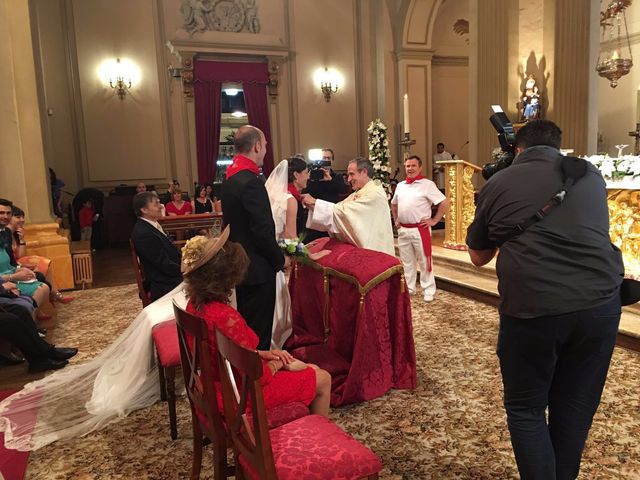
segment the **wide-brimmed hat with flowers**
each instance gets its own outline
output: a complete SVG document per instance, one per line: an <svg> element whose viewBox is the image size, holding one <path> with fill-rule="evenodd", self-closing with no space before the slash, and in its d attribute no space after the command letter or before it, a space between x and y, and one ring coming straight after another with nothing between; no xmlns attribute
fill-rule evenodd
<svg viewBox="0 0 640 480"><path fill-rule="evenodd" d="M228 239L230 232L230 228L228 225L221 233L219 237L208 237L200 235L195 236L188 240L182 248L182 259L181 272L185 275L190 273L204 265L216 255L224 245Z"/></svg>

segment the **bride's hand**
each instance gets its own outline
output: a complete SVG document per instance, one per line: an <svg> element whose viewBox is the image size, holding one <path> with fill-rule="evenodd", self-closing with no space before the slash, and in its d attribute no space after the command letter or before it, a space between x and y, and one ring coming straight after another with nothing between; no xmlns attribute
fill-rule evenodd
<svg viewBox="0 0 640 480"><path fill-rule="evenodd" d="M327 250L325 249L318 252L313 253L309 253L309 258L312 260L316 261L325 256L331 253L331 250Z"/></svg>

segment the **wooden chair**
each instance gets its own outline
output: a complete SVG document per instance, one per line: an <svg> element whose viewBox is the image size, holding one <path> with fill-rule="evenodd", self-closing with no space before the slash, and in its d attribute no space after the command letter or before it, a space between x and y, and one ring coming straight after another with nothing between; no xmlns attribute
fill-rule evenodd
<svg viewBox="0 0 640 480"><path fill-rule="evenodd" d="M152 334L158 366L161 400L167 402L168 406L170 426L170 435L173 440L177 439L177 425L175 383L176 368L180 366L180 356L176 329L174 321L160 323L152 328ZM152 302L149 294L144 287L145 281L144 269L139 259L133 242L129 239L133 268L138 288L138 294L144 308Z"/></svg>
<svg viewBox="0 0 640 480"><path fill-rule="evenodd" d="M144 285L145 281L144 268L140 262L139 257L136 250L132 240L130 238L129 242L132 258L132 263L138 289L138 294L144 308L151 303L150 293L146 289Z"/></svg>
<svg viewBox="0 0 640 480"><path fill-rule="evenodd" d="M175 313L185 387L190 403L192 416L194 445L191 479L198 479L200 473L203 447L213 442L214 456L214 476L216 480L235 475L235 467L227 464L227 450L231 444L219 402L215 379L212 368L212 362L218 362L217 357L211 355L209 343L214 340L210 338L207 326L201 318L190 314L173 303ZM268 428L275 428L309 414L308 408L302 402L294 402L267 410L267 420Z"/></svg>
<svg viewBox="0 0 640 480"><path fill-rule="evenodd" d="M191 407L194 445L191 479L199 479L201 467L203 446L213 442L214 460L214 476L216 480L223 479L235 475L235 468L227 464L227 437L222 417L217 404L217 398L212 367L212 362L218 359L211 359L208 345L209 335L206 324L199 318L186 312L179 307L174 302L173 306L175 314L185 387Z"/></svg>
<svg viewBox="0 0 640 480"><path fill-rule="evenodd" d="M237 471L236 477L241 479L282 480L342 478L347 479L376 479L382 467L381 460L370 450L323 416L308 415L274 429L268 429L264 400L260 379L263 373L263 366L257 351L239 346L216 329L216 340L218 348L225 418L233 445ZM239 389L235 381L236 376L241 379ZM295 461L287 460L288 456L295 457Z"/></svg>

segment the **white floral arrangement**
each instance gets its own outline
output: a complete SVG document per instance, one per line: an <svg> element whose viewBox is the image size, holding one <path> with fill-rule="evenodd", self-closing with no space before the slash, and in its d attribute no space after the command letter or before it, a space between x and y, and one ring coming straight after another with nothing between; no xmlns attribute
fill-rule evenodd
<svg viewBox="0 0 640 480"><path fill-rule="evenodd" d="M389 143L387 136L387 128L379 118L370 123L367 129L368 135L368 140L369 152L368 156L374 168L374 181L382 185L386 192L389 199L391 199L390 174L391 170L389 163L390 154Z"/></svg>
<svg viewBox="0 0 640 480"><path fill-rule="evenodd" d="M594 165L599 169L606 180L615 181L620 181L630 176L632 180L636 180L640 175L640 156L626 155L619 157L611 157L607 154L604 155L595 155L584 158Z"/></svg>

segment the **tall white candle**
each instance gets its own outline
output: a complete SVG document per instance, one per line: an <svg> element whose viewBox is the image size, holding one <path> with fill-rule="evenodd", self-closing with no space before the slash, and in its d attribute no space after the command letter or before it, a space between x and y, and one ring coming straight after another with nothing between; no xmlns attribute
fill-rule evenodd
<svg viewBox="0 0 640 480"><path fill-rule="evenodd" d="M409 115L409 113L408 94L405 94L403 99L404 127L404 132L406 133L410 132Z"/></svg>
<svg viewBox="0 0 640 480"><path fill-rule="evenodd" d="M639 85L637 92L637 97L636 116L636 123L640 123L640 87Z"/></svg>

